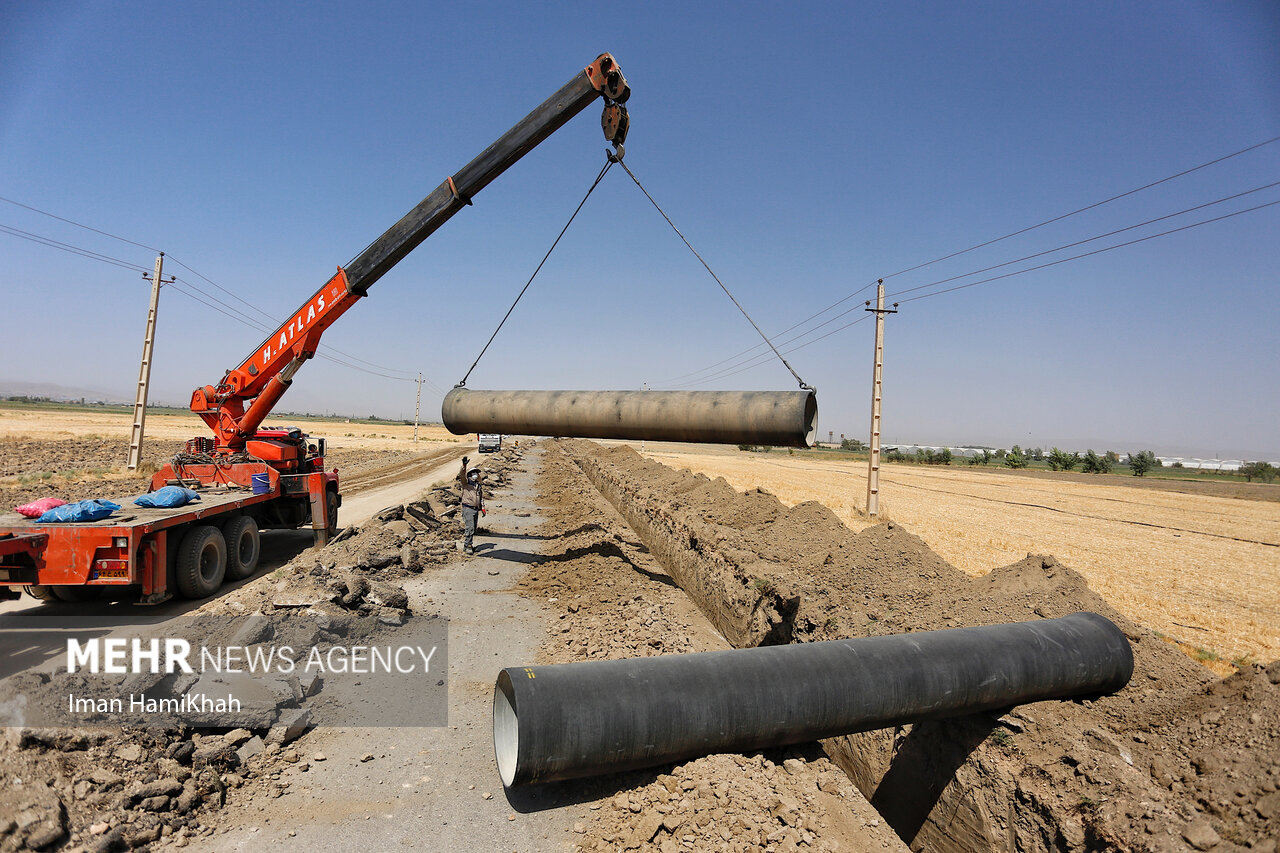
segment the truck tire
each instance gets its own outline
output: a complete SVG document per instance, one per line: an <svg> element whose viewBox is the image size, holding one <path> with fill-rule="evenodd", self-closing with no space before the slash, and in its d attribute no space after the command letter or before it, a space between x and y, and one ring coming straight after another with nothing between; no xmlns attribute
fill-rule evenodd
<svg viewBox="0 0 1280 853"><path fill-rule="evenodd" d="M206 598L216 592L225 578L227 566L227 547L222 532L216 527L209 525L199 525L190 529L183 538L179 548L176 570L176 582L179 593L184 597L190 599Z"/></svg>
<svg viewBox="0 0 1280 853"><path fill-rule="evenodd" d="M233 518L222 528L227 550L226 573L227 578L233 580L243 580L253 575L258 566L261 550L259 529L255 520L249 516L241 515Z"/></svg>
<svg viewBox="0 0 1280 853"><path fill-rule="evenodd" d="M53 587L45 585L34 585L28 585L23 587L27 594L33 598L47 604L60 602L62 600L55 595L53 591Z"/></svg>
<svg viewBox="0 0 1280 853"><path fill-rule="evenodd" d="M338 530L339 497L336 489L328 489L326 495L327 529L330 536L335 535Z"/></svg>

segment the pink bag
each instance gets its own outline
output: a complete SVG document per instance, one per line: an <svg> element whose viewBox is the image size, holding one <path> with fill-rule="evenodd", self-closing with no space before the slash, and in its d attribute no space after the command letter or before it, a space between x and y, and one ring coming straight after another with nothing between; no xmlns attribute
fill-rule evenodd
<svg viewBox="0 0 1280 853"><path fill-rule="evenodd" d="M51 497L38 500L15 508L16 512L29 518L36 518L42 515L50 509L60 506L65 505L66 501L56 498Z"/></svg>

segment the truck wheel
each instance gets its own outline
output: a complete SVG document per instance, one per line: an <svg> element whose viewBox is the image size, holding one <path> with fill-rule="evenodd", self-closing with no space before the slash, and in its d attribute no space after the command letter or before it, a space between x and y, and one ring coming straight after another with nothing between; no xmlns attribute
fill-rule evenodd
<svg viewBox="0 0 1280 853"><path fill-rule="evenodd" d="M227 550L226 576L233 580L241 580L252 576L258 565L260 554L260 535L256 521L250 516L240 515L231 520L222 528Z"/></svg>
<svg viewBox="0 0 1280 853"><path fill-rule="evenodd" d="M337 491L331 489L326 491L326 506L328 527L327 528L331 536L338 531L338 522L339 500Z"/></svg>
<svg viewBox="0 0 1280 853"><path fill-rule="evenodd" d="M227 551L226 542L220 530L210 525L200 525L194 527L184 536L179 548L176 572L177 589L184 598L198 599L210 596L220 587L226 575L227 563Z"/></svg>
<svg viewBox="0 0 1280 853"><path fill-rule="evenodd" d="M42 585L29 585L22 587L29 596L44 603L54 603L62 601L54 594L52 586Z"/></svg>

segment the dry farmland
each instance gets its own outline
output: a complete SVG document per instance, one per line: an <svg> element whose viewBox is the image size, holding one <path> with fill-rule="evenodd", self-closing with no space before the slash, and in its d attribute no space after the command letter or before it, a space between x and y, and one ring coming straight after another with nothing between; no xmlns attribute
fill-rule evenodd
<svg viewBox="0 0 1280 853"><path fill-rule="evenodd" d="M1127 616L1181 642L1222 673L1227 661L1249 657L1262 662L1280 659L1280 502L1138 487L1117 476L1099 476L1095 484L974 469L886 464L881 473L881 513L922 537L943 558L973 576L1024 558L1028 553L1051 554L1086 577L1090 585ZM872 524L865 517L866 462L827 461L808 455L745 453L740 451L650 444L645 454L663 463L726 479L736 489L765 488L789 506L811 500L827 505L856 532Z"/></svg>
<svg viewBox="0 0 1280 853"><path fill-rule="evenodd" d="M114 439L130 439L132 413L86 409L6 408L0 408L0 441L8 442L20 439L48 441L94 435ZM331 446L342 448L404 450L412 446L414 427L398 421L370 422L353 422L343 419L291 418L288 414L270 417L267 425L298 425L310 434L326 438ZM159 413L147 415L146 438L158 440L186 440L195 436L208 436L209 430L194 414ZM424 424L419 426L419 443L441 441L461 442L466 438L452 435L439 424Z"/></svg>

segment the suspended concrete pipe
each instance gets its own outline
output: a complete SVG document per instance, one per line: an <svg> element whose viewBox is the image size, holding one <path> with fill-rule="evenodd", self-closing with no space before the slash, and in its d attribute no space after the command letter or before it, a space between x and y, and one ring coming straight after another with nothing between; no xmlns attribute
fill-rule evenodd
<svg viewBox="0 0 1280 853"><path fill-rule="evenodd" d="M897 635L669 656L502 669L497 678L493 709L494 747L501 779L507 787L637 769L714 753L756 750L925 720L999 709L1033 701L1114 692L1126 685L1133 671L1133 654L1125 635L1108 618L1084 612L1057 619Z"/></svg>
<svg viewBox="0 0 1280 853"><path fill-rule="evenodd" d="M442 407L442 422L453 434L494 433L522 435L805 447L813 445L816 437L817 400L814 391L769 392L758 391L482 391L456 387L445 396Z"/></svg>

